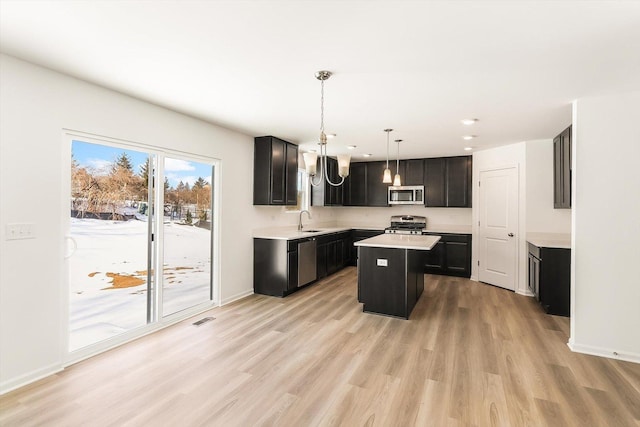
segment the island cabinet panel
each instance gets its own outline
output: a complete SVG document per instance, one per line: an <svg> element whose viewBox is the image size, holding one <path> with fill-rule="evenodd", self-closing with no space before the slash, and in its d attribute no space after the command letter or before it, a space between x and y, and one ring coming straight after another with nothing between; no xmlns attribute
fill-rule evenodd
<svg viewBox="0 0 640 427"><path fill-rule="evenodd" d="M272 136L254 138L254 205L295 205L297 201L297 180L298 158L298 147L293 144Z"/></svg>
<svg viewBox="0 0 640 427"><path fill-rule="evenodd" d="M436 245L426 256L426 261L424 267L424 273L464 277L470 278L471 274L471 244L472 236L468 234L438 233L434 232L427 232L426 235L434 235L441 236L441 240Z"/></svg>
<svg viewBox="0 0 640 427"><path fill-rule="evenodd" d="M358 277L359 300L363 303L363 311L408 319L424 288L424 276L423 272L424 258L424 251L401 249L360 246L359 250Z"/></svg>
<svg viewBox="0 0 640 427"><path fill-rule="evenodd" d="M385 207L389 206L388 201L388 190L389 184L382 183L385 167L386 169L386 162L379 161L381 162L367 162L367 206L373 206Z"/></svg>

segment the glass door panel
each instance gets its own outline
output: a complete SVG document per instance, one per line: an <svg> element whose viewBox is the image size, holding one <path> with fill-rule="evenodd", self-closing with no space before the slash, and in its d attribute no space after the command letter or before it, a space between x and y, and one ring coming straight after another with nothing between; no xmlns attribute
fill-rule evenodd
<svg viewBox="0 0 640 427"><path fill-rule="evenodd" d="M213 165L189 160L166 157L164 161L164 210L163 235L162 314L166 316L212 300L212 273L211 269L212 239L212 189Z"/></svg>
<svg viewBox="0 0 640 427"><path fill-rule="evenodd" d="M149 176L153 172L148 163L153 159L146 153L76 140L72 140L72 149L70 212L70 236L78 247L68 261L70 301L69 351L73 351L102 341L146 324L148 320L149 238L152 221L148 221L149 205Z"/></svg>

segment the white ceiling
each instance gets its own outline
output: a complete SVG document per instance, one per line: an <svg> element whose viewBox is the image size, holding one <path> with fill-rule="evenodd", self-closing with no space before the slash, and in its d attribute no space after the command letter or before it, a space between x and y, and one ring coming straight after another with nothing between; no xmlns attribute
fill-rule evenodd
<svg viewBox="0 0 640 427"><path fill-rule="evenodd" d="M300 144L304 150L314 148L319 126L320 83L313 74L322 68L335 73L325 84L325 129L338 135L330 144L330 153L346 152L345 145L358 145L352 153L356 161L366 152L378 159L386 157L385 128L394 128L391 139L402 139L401 158L465 154L463 147L470 145L478 149L524 141L551 138L571 122L571 101L576 98L640 90L640 2L628 1L228 1L0 1L0 49L6 53L253 136L272 134ZM473 127L460 124L462 118L479 118ZM479 135L469 143L461 138L464 134Z"/></svg>

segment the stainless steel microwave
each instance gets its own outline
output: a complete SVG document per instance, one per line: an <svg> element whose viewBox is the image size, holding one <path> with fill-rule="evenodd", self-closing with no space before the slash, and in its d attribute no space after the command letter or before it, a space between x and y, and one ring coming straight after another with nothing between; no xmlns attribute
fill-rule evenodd
<svg viewBox="0 0 640 427"><path fill-rule="evenodd" d="M424 204L424 186L390 186L388 189L388 203L391 205L401 205L414 204L419 205Z"/></svg>

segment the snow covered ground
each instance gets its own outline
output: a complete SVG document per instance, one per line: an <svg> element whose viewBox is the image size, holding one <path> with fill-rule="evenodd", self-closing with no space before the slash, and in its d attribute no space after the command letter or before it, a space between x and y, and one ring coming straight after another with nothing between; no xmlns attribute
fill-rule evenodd
<svg viewBox="0 0 640 427"><path fill-rule="evenodd" d="M147 300L147 222L135 220L127 221L112 221L71 218L71 236L77 241L77 250L69 260L70 320L70 352L146 324ZM209 230L167 221L164 225L163 315L171 314L209 300L210 296L210 262L211 234ZM133 281L136 286L115 288L119 283L126 284Z"/></svg>

